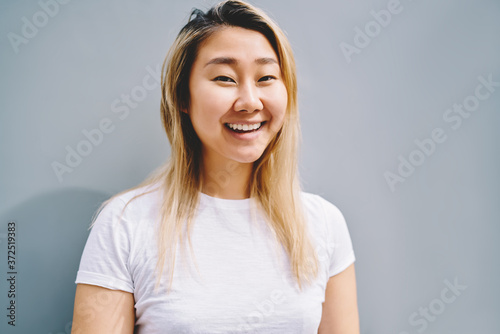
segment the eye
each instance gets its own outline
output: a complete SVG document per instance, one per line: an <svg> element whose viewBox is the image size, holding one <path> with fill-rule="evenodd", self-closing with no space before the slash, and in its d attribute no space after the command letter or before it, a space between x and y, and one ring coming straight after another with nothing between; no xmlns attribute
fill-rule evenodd
<svg viewBox="0 0 500 334"><path fill-rule="evenodd" d="M269 75L267 76L265 76L260 79L259 78L259 82L264 81L269 81L275 79L276 79L276 77Z"/></svg>
<svg viewBox="0 0 500 334"><path fill-rule="evenodd" d="M224 76L219 76L215 78L214 77L213 81L230 82L235 82L234 80L228 77Z"/></svg>

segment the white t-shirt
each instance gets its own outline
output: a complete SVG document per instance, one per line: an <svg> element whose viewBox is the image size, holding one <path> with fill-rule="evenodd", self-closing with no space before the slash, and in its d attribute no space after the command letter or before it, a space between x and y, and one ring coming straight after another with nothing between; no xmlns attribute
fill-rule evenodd
<svg viewBox="0 0 500 334"><path fill-rule="evenodd" d="M317 333L321 318L326 286L328 279L344 270L356 260L346 222L338 208L318 195L302 192L301 196L310 232L319 260L319 275L312 285L304 285L301 293L292 273L284 248L275 241L272 233L260 214L253 214L254 203L252 199L232 200L214 198L202 193L191 236L194 254L199 273L188 251L181 258L178 247L172 290L166 295L167 284L163 283L158 291L154 293L155 277L154 273L157 260L156 231L159 208L160 190L134 199L127 207L122 218L118 218L126 202L145 189L138 189L117 197L103 209L90 233L84 249L75 283L91 284L115 290L123 290L134 294L136 314L135 333L143 334L166 333ZM164 282L169 278L163 275Z"/></svg>

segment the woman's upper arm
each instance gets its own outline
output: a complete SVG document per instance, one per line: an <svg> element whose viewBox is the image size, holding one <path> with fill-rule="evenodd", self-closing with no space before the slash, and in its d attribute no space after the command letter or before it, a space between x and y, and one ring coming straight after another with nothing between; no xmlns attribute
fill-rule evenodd
<svg viewBox="0 0 500 334"><path fill-rule="evenodd" d="M132 334L134 331L135 320L134 297L132 293L119 290L112 290L98 286L85 284L77 284L75 299L73 320L71 334L101 334Z"/></svg>
<svg viewBox="0 0 500 334"><path fill-rule="evenodd" d="M318 332L320 334L360 334L359 323L359 318L357 302L357 296L354 262L342 272L329 278L327 285L325 299L321 321Z"/></svg>

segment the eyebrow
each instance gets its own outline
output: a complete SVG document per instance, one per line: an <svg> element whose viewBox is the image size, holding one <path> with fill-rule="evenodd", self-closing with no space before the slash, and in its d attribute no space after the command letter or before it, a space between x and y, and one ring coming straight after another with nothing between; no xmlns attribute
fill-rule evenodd
<svg viewBox="0 0 500 334"><path fill-rule="evenodd" d="M207 64L206 62L205 67L209 65L216 64L222 64L233 65L238 64L238 62L235 58L231 57L219 57L211 59ZM263 57L265 58L259 58L255 59L255 63L260 64L258 65L274 64L278 64L278 62L273 58L267 57Z"/></svg>

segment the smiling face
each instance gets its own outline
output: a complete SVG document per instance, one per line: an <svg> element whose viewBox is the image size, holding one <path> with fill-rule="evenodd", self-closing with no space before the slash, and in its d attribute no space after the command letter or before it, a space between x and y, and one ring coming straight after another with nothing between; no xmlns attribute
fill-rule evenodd
<svg viewBox="0 0 500 334"><path fill-rule="evenodd" d="M259 32L238 27L225 27L211 35L200 47L197 57L192 67L189 80L190 100L189 115L194 129L201 141L204 165L209 166L226 164L231 161L242 163L252 163L260 158L269 143L282 127L287 106L287 91L282 78L277 56L267 38Z"/></svg>

